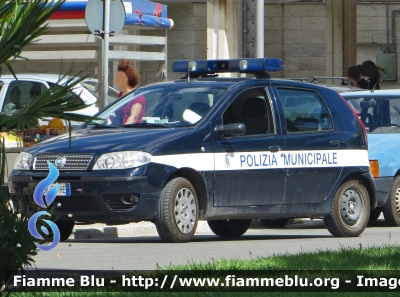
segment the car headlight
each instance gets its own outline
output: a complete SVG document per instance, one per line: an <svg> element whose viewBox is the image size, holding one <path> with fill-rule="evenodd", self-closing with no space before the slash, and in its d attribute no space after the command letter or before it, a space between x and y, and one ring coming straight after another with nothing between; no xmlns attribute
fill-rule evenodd
<svg viewBox="0 0 400 297"><path fill-rule="evenodd" d="M119 152L103 154L97 161L94 166L92 170L98 170L119 169L124 169L136 167L144 165L150 163L152 155L148 153L144 152L136 151L126 151L122 152Z"/></svg>
<svg viewBox="0 0 400 297"><path fill-rule="evenodd" d="M17 158L14 164L14 169L17 170L30 170L32 163L32 154L27 153L25 152L21 152Z"/></svg>

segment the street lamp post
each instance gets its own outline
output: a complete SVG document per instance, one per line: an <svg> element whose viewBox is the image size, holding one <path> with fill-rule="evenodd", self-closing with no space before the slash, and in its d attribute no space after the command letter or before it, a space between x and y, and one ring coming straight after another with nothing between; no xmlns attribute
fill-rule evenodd
<svg viewBox="0 0 400 297"><path fill-rule="evenodd" d="M103 67L102 71L102 88L103 104L103 108L108 105L108 90L109 62L108 64L109 58L109 48L110 26L110 0L104 0L104 15L103 20L104 18L103 29L104 38L103 47L103 52L102 59L103 59L102 63Z"/></svg>
<svg viewBox="0 0 400 297"><path fill-rule="evenodd" d="M255 58L263 58L264 56L264 0L256 0L255 15Z"/></svg>

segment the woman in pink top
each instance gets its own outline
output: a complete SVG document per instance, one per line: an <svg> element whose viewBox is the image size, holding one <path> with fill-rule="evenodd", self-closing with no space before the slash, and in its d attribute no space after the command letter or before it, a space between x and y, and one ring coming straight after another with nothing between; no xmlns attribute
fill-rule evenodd
<svg viewBox="0 0 400 297"><path fill-rule="evenodd" d="M139 76L137 72L133 69L131 62L121 59L118 65L118 70L116 76L116 82L121 90L118 97L120 97L134 90L139 81ZM118 109L116 112L120 119L120 124L128 124L141 123L145 110L146 101L144 96L139 96L124 106Z"/></svg>

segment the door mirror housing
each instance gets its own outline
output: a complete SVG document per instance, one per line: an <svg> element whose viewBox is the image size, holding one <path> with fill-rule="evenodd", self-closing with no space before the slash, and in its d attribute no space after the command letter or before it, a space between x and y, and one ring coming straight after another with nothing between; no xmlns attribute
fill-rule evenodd
<svg viewBox="0 0 400 297"><path fill-rule="evenodd" d="M219 126L217 129L218 134L220 137L229 136L240 136L245 135L246 131L246 126L242 123L232 123L234 124L230 124Z"/></svg>

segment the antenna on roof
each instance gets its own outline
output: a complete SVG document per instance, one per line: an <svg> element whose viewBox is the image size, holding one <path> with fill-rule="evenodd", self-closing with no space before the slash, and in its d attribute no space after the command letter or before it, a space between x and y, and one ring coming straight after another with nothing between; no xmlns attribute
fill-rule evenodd
<svg viewBox="0 0 400 297"><path fill-rule="evenodd" d="M374 91L378 83L378 79L374 86L371 90L371 93L374 93Z"/></svg>

